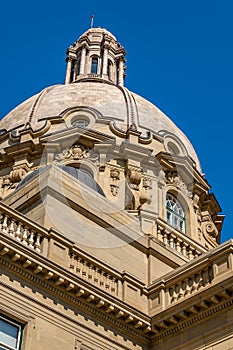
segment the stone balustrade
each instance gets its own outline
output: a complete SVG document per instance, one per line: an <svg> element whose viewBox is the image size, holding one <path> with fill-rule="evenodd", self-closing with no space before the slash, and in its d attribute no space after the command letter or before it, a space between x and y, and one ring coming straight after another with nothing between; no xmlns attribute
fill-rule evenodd
<svg viewBox="0 0 233 350"><path fill-rule="evenodd" d="M180 266L179 268L156 280L148 287L149 303L151 313L156 313L174 306L185 300L193 297L197 294L204 293L208 293L209 288L219 285L220 292L213 296L195 300L197 304L197 309L204 309L208 306L216 303L223 298L229 297L229 289L231 295L233 290L231 286L223 286L222 281L226 281L226 275L232 275L233 271L233 241L229 241L201 256L196 259L191 261L184 266ZM193 308L192 312L196 310Z"/></svg>
<svg viewBox="0 0 233 350"><path fill-rule="evenodd" d="M198 271L192 275L180 280L180 281L175 283L167 288L166 290L167 298L167 302L169 305L174 303L194 293L202 288L206 287L211 284L212 278L213 280L212 266L208 266L202 270Z"/></svg>
<svg viewBox="0 0 233 350"><path fill-rule="evenodd" d="M204 247L202 247L196 243L189 237L183 233L179 231L174 228L171 229L169 225L164 221L158 218L157 223L157 234L156 238L166 246L171 248L172 249L176 250L176 252L182 255L190 260L194 259L203 253L207 251Z"/></svg>
<svg viewBox="0 0 233 350"><path fill-rule="evenodd" d="M80 253L72 254L70 267L73 272L82 278L108 292L117 296L119 296L118 290L118 286L120 275L115 272L109 270L101 264L98 264L89 258L83 257Z"/></svg>
<svg viewBox="0 0 233 350"><path fill-rule="evenodd" d="M2 233L10 236L19 242L28 247L39 253L41 253L42 248L42 244L44 237L48 235L46 230L45 230L38 225L32 224L30 222L27 218L2 204L0 204L0 233Z"/></svg>
<svg viewBox="0 0 233 350"><path fill-rule="evenodd" d="M1 203L0 206L0 235L10 238L37 253L39 253L52 261L57 262L57 259L62 260L64 267L68 269L74 274L84 280L121 299L125 299L128 286L132 285L139 294L145 285L134 279L133 283L127 274L118 272L102 262L92 258L89 254L85 253L76 246L70 241L63 237L64 236L53 229L47 230L34 223L29 219L23 215ZM48 272L40 266L35 268L29 257L30 262L28 265L37 273L46 274L46 280L57 279L55 284L61 286L66 284L66 278L55 276L53 272ZM2 256L9 253L9 249L1 239L0 244L2 250L0 253ZM16 261L24 259L22 254L11 255L11 260ZM53 248L59 249L59 253Z"/></svg>

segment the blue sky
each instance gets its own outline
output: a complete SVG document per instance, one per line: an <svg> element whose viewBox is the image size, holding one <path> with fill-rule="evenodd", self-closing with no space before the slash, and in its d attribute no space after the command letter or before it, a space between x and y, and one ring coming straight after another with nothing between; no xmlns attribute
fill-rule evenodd
<svg viewBox="0 0 233 350"><path fill-rule="evenodd" d="M1 84L0 117L2 117L19 103L47 86L63 82L65 71L65 51L90 25L90 15L95 14L95 26L105 27L115 35L127 51L127 71L126 86L131 90L143 96L155 104L162 110L182 129L192 142L200 158L203 170L219 202L226 217L222 235L222 242L233 237L233 217L231 200L233 196L233 188L231 184L232 164L232 136L233 66L233 23L232 19L233 7L233 0L172 0L135 2L131 1L72 0L68 2L51 0L34 2L28 0L12 1L1 4L1 18L0 22L1 42L0 69Z"/></svg>

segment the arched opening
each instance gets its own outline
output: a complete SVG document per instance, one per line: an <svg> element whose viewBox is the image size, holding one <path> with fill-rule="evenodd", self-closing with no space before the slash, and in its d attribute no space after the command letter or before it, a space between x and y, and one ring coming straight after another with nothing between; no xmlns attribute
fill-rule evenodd
<svg viewBox="0 0 233 350"><path fill-rule="evenodd" d="M91 63L91 73L93 74L97 74L98 70L98 59L97 57L93 57Z"/></svg>
<svg viewBox="0 0 233 350"><path fill-rule="evenodd" d="M186 231L186 216L185 211L182 205L174 195L170 193L167 193L166 198L166 219L168 224L177 229L185 233Z"/></svg>
<svg viewBox="0 0 233 350"><path fill-rule="evenodd" d="M109 79L112 80L112 64L111 60L108 60L107 73Z"/></svg>
<svg viewBox="0 0 233 350"><path fill-rule="evenodd" d="M76 75L77 77L80 73L80 58L78 58L76 68Z"/></svg>

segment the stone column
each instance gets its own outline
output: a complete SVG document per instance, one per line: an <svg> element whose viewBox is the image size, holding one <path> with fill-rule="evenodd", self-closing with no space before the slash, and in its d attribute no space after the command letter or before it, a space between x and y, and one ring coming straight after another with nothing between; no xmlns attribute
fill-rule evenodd
<svg viewBox="0 0 233 350"><path fill-rule="evenodd" d="M103 61L103 69L102 71L104 76L107 75L108 58L108 46L104 46Z"/></svg>
<svg viewBox="0 0 233 350"><path fill-rule="evenodd" d="M71 71L72 65L72 59L69 57L67 57L67 67L66 71L65 84L69 84L70 82Z"/></svg>
<svg viewBox="0 0 233 350"><path fill-rule="evenodd" d="M118 81L118 85L120 86L124 86L124 64L123 59L120 59L119 64L119 70Z"/></svg>
<svg viewBox="0 0 233 350"><path fill-rule="evenodd" d="M80 70L79 74L82 75L84 75L85 71L85 66L86 52L86 48L84 45L82 48L81 57L80 66Z"/></svg>

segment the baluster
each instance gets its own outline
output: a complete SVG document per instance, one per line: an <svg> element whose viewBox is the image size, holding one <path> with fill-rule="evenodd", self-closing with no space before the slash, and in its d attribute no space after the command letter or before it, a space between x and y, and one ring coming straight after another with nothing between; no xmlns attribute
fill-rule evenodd
<svg viewBox="0 0 233 350"><path fill-rule="evenodd" d="M84 260L82 260L82 277L86 279L87 277L87 262Z"/></svg>
<svg viewBox="0 0 233 350"><path fill-rule="evenodd" d="M193 256L192 255L192 248L190 247L188 247L188 257L191 261L192 259Z"/></svg>
<svg viewBox="0 0 233 350"><path fill-rule="evenodd" d="M189 283L189 278L186 278L184 282L185 284L185 295L188 294L190 294L191 290Z"/></svg>
<svg viewBox="0 0 233 350"><path fill-rule="evenodd" d="M174 248L174 237L171 233L170 238L170 248Z"/></svg>
<svg viewBox="0 0 233 350"><path fill-rule="evenodd" d="M196 290L197 288L197 284L198 286L196 279L196 275L194 275L193 279L192 288L192 292Z"/></svg>
<svg viewBox="0 0 233 350"><path fill-rule="evenodd" d="M38 233L37 233L34 246L35 247L35 251L40 253L41 251L41 242L40 244L41 239L41 235Z"/></svg>
<svg viewBox="0 0 233 350"><path fill-rule="evenodd" d="M163 238L162 240L163 236L163 227L162 226L158 226L157 231L157 236L158 240L163 241Z"/></svg>
<svg viewBox="0 0 233 350"><path fill-rule="evenodd" d="M29 231L28 240L28 246L33 249L34 249L34 234L33 230L31 230Z"/></svg>
<svg viewBox="0 0 233 350"><path fill-rule="evenodd" d="M10 236L15 236L14 227L14 220L11 218L9 226L9 231L8 232Z"/></svg>
<svg viewBox="0 0 233 350"><path fill-rule="evenodd" d="M164 245L168 244L167 243L167 233L165 232L164 231L163 240Z"/></svg>
<svg viewBox="0 0 233 350"><path fill-rule="evenodd" d="M8 224L7 226L8 217L9 216L5 215L3 221L2 228L2 232L5 234L9 233L8 232Z"/></svg>
<svg viewBox="0 0 233 350"><path fill-rule="evenodd" d="M110 290L110 275L107 273L103 274L105 275L105 289Z"/></svg>
<svg viewBox="0 0 233 350"><path fill-rule="evenodd" d="M97 284L98 284L98 270L96 266L93 266L94 270L94 283Z"/></svg>
<svg viewBox="0 0 233 350"><path fill-rule="evenodd" d="M70 254L70 269L73 270L75 269L75 259L74 254Z"/></svg>
<svg viewBox="0 0 233 350"><path fill-rule="evenodd" d="M76 271L80 276L81 273L81 259L78 255L76 258L77 262Z"/></svg>
<svg viewBox="0 0 233 350"><path fill-rule="evenodd" d="M176 302L178 300L178 296L176 290L176 286L174 286L171 290L171 303Z"/></svg>
<svg viewBox="0 0 233 350"><path fill-rule="evenodd" d="M176 250L179 254L181 251L180 244L181 242L178 238L176 241Z"/></svg>
<svg viewBox="0 0 233 350"><path fill-rule="evenodd" d="M23 231L22 240L22 244L27 245L28 244L27 241L28 235L28 231L26 227L24 227Z"/></svg>
<svg viewBox="0 0 233 350"><path fill-rule="evenodd" d="M93 280L93 266L90 262L89 267L88 274L88 278L89 280Z"/></svg>
<svg viewBox="0 0 233 350"><path fill-rule="evenodd" d="M102 288L104 285L104 277L102 269L99 269L99 275L100 279L99 277L100 285Z"/></svg>
<svg viewBox="0 0 233 350"><path fill-rule="evenodd" d="M183 283L184 282L180 282L178 286L179 290L179 293L178 298L182 298L184 296Z"/></svg>
<svg viewBox="0 0 233 350"><path fill-rule="evenodd" d="M207 269L203 271L203 286L205 286L210 282L209 278L208 269Z"/></svg>
<svg viewBox="0 0 233 350"><path fill-rule="evenodd" d="M98 267L97 270L98 282L96 282L100 285L103 285L101 284L102 282L102 272L101 268Z"/></svg>
<svg viewBox="0 0 233 350"><path fill-rule="evenodd" d="M111 290L112 293L117 294L117 279L114 277L112 277Z"/></svg>
<svg viewBox="0 0 233 350"><path fill-rule="evenodd" d="M183 242L181 250L183 256L187 257L187 249L186 251L187 245Z"/></svg>
<svg viewBox="0 0 233 350"><path fill-rule="evenodd" d="M17 226L15 234L16 240L21 241L21 223L18 223Z"/></svg>

